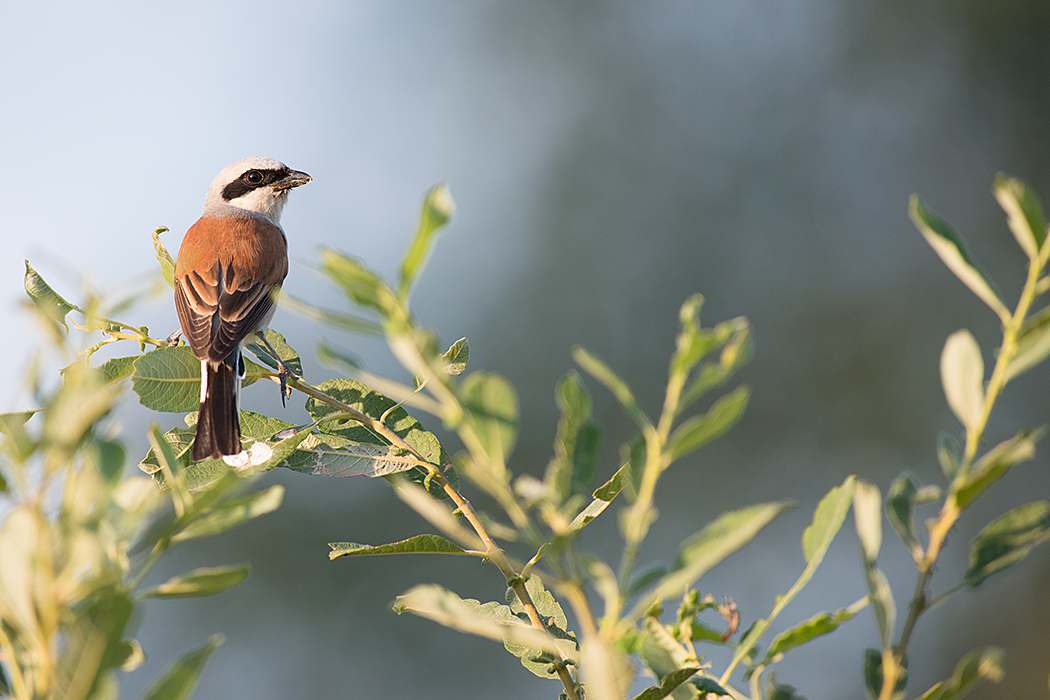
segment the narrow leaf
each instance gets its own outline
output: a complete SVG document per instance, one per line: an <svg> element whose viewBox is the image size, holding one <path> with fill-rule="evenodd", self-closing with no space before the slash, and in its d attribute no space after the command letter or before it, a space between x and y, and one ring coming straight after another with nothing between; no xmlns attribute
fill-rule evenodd
<svg viewBox="0 0 1050 700"><path fill-rule="evenodd" d="M775 657L816 638L827 634L835 630L838 626L854 617L854 613L845 609L841 609L833 613L823 612L775 636L770 643L763 665L767 665L775 661Z"/></svg>
<svg viewBox="0 0 1050 700"><path fill-rule="evenodd" d="M48 316L56 321L67 330L66 316L76 308L55 292L31 266L26 259L24 282L25 289L32 302Z"/></svg>
<svg viewBox="0 0 1050 700"><path fill-rule="evenodd" d="M237 585L247 577L251 567L246 564L228 566L199 568L185 574L171 578L166 582L143 592L140 597L164 599L190 597L200 597L218 594Z"/></svg>
<svg viewBox="0 0 1050 700"><path fill-rule="evenodd" d="M984 274L975 266L966 251L961 241L950 225L928 209L917 196L912 196L910 206L910 214L913 221L924 237L950 270L1003 320L1009 319L1010 314Z"/></svg>
<svg viewBox="0 0 1050 700"><path fill-rule="evenodd" d="M992 647L982 647L974 650L966 654L957 665L951 678L935 685L916 700L955 700L964 696L980 681L987 680L997 683L1003 679L1004 675L1003 663L1005 659L1004 650Z"/></svg>
<svg viewBox="0 0 1050 700"><path fill-rule="evenodd" d="M635 608L632 617L639 617L654 604L672 597L679 597L704 574L727 557L748 543L775 517L789 507L784 501L756 505L724 513L706 527L683 542L670 571L658 584L654 590L644 597Z"/></svg>
<svg viewBox="0 0 1050 700"><path fill-rule="evenodd" d="M1050 538L1050 501L1037 501L1018 507L999 517L983 529L972 541L968 569L964 576L964 582L971 586L977 586L990 576L1003 570L1025 558L1035 546Z"/></svg>
<svg viewBox="0 0 1050 700"><path fill-rule="evenodd" d="M212 636L204 646L177 659L139 696L139 700L184 700L191 695L210 656L224 641L223 635Z"/></svg>
<svg viewBox="0 0 1050 700"><path fill-rule="evenodd" d="M283 501L284 487L278 484L259 492L221 502L200 517L194 520L172 537L172 544L205 537L224 532L257 517L275 511Z"/></svg>
<svg viewBox="0 0 1050 700"><path fill-rule="evenodd" d="M814 512L812 522L805 530L802 537L803 552L807 563L823 557L835 536L841 528L853 499L856 482L856 477L851 475L839 486L834 487L822 498Z"/></svg>
<svg viewBox="0 0 1050 700"><path fill-rule="evenodd" d="M175 288L174 270L175 262L160 239L160 234L164 233L169 230L165 227L161 227L154 230L152 234L152 238L156 256L159 264L162 276L168 285L173 289Z"/></svg>
<svg viewBox="0 0 1050 700"><path fill-rule="evenodd" d="M455 205L448 187L445 183L439 183L430 189L425 196L418 228L412 243L402 262L399 286L400 297L406 297L423 266L432 245L435 233L448 222L455 212Z"/></svg>
<svg viewBox="0 0 1050 700"><path fill-rule="evenodd" d="M976 428L981 418L984 399L984 365L979 346L970 332L964 329L954 333L947 339L942 353L940 366L942 383L949 406L963 425L969 431Z"/></svg>
<svg viewBox="0 0 1050 700"><path fill-rule="evenodd" d="M606 509L625 486L629 477L629 465L624 465L603 485L593 492L593 501L576 516L567 528L567 532L575 532L583 528Z"/></svg>
<svg viewBox="0 0 1050 700"><path fill-rule="evenodd" d="M1003 380L1008 381L1042 362L1050 353L1050 307L1046 307L1026 321L1018 333L1016 352L1013 358L1007 366Z"/></svg>
<svg viewBox="0 0 1050 700"><path fill-rule="evenodd" d="M1045 429L1041 428L1035 431L1023 430L1014 437L1001 443L982 457L968 473L952 482L952 490L959 508L965 508L1007 472L1014 464L1032 459L1035 454L1035 443L1042 435Z"/></svg>
<svg viewBox="0 0 1050 700"><path fill-rule="evenodd" d="M917 478L909 472L904 472L892 483L887 495L886 510L887 519L914 557L922 557L922 550L915 535L914 517L917 504L916 497L919 490L919 484Z"/></svg>
<svg viewBox="0 0 1050 700"><path fill-rule="evenodd" d="M747 404L750 393L749 387L741 386L729 394L720 398L705 414L694 416L682 423L670 436L667 449L673 459L677 459L719 436L739 420Z"/></svg>
<svg viewBox="0 0 1050 700"><path fill-rule="evenodd" d="M1027 185L1020 180L1007 177L1000 173L996 176L993 186L993 193L1008 216L1008 225L1018 243L1030 259L1035 259L1047 235L1047 225L1044 219L1041 205L1037 197Z"/></svg>
<svg viewBox="0 0 1050 700"><path fill-rule="evenodd" d="M575 346L572 351L573 358L581 368L605 386L611 392L628 414L643 431L652 426L651 422L637 402L627 383L614 372L599 358L581 346Z"/></svg>
<svg viewBox="0 0 1050 700"><path fill-rule="evenodd" d="M345 556L379 555L394 554L425 553L452 554L469 554L466 550L445 538L431 534L422 534L397 542L375 546L345 542L328 544L332 550L329 554L330 561Z"/></svg>
<svg viewBox="0 0 1050 700"><path fill-rule="evenodd" d="M857 530L865 561L874 562L877 558L882 543L881 504L881 495L877 487L865 481L859 481L856 486L853 506Z"/></svg>

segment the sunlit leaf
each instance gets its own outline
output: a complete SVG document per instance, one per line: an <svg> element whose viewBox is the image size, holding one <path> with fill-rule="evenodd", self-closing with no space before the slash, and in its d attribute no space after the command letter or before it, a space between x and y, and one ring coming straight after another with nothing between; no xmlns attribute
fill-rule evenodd
<svg viewBox="0 0 1050 700"><path fill-rule="evenodd" d="M132 386L142 405L154 410L168 412L184 412L198 410L200 402L201 361L195 357L189 346L182 345L176 347L158 348L139 357L135 363L132 375Z"/></svg>
<svg viewBox="0 0 1050 700"><path fill-rule="evenodd" d="M775 657L816 638L827 634L837 629L840 624L852 619L855 615L850 611L843 608L833 613L823 612L777 635L772 639L763 664L767 665L775 660Z"/></svg>
<svg viewBox="0 0 1050 700"><path fill-rule="evenodd" d="M676 428L669 438L667 449L673 459L678 459L722 434L738 421L747 405L750 392L748 387L742 386L716 401L706 413L689 418Z"/></svg>
<svg viewBox="0 0 1050 700"><path fill-rule="evenodd" d="M140 595L144 598L157 598L162 599L209 596L217 594L236 586L248 576L251 567L246 564L225 566L199 568L185 574L174 577L162 584L144 591Z"/></svg>
<svg viewBox="0 0 1050 700"><path fill-rule="evenodd" d="M283 501L284 487L278 484L261 491L223 501L217 504L202 516L197 518L173 536L171 542L176 543L210 536L224 532L257 517L275 511Z"/></svg>
<svg viewBox="0 0 1050 700"><path fill-rule="evenodd" d="M67 330L66 316L76 308L55 292L31 266L26 259L24 282L25 289L32 302L48 316L60 324Z"/></svg>
<svg viewBox="0 0 1050 700"><path fill-rule="evenodd" d="M1008 225L1018 243L1030 259L1035 259L1047 235L1047 227L1040 202L1032 190L1023 181L1000 174L996 176L993 186L993 193L1008 216Z"/></svg>
<svg viewBox="0 0 1050 700"><path fill-rule="evenodd" d="M656 603L672 597L680 596L709 570L752 540L764 526L790 506L784 501L756 505L724 513L706 527L683 542L669 572L657 585L655 589L644 597L635 608L635 614L639 615Z"/></svg>
<svg viewBox="0 0 1050 700"><path fill-rule="evenodd" d="M1025 321L1018 334L1015 355L1008 364L1005 371L1004 380L1008 381L1039 364L1050 354L1050 307L1046 307Z"/></svg>
<svg viewBox="0 0 1050 700"><path fill-rule="evenodd" d="M465 371L469 357L469 345L467 340L464 336L450 346L450 347L441 357L446 373L451 376L456 376L460 375Z"/></svg>
<svg viewBox="0 0 1050 700"><path fill-rule="evenodd" d="M821 500L814 512L812 521L803 532L802 541L803 552L807 563L823 557L835 536L842 526L852 501L856 483L855 476L850 476L839 486L833 487Z"/></svg>
<svg viewBox="0 0 1050 700"><path fill-rule="evenodd" d="M160 234L167 232L169 230L163 226L153 231L152 238L156 256L159 264L162 276L167 284L173 289L175 288L174 270L175 262L160 239Z"/></svg>
<svg viewBox="0 0 1050 700"><path fill-rule="evenodd" d="M964 329L954 333L947 339L942 353L940 366L942 383L949 406L963 425L968 431L976 428L981 418L984 399L984 365L979 346L970 332Z"/></svg>
<svg viewBox="0 0 1050 700"><path fill-rule="evenodd" d="M329 555L330 560L345 556L384 555L391 554L428 553L447 554L469 554L462 547L442 537L431 534L422 534L397 542L374 546L347 542L329 543L330 550Z"/></svg>
<svg viewBox="0 0 1050 700"><path fill-rule="evenodd" d="M977 648L966 654L957 665L951 678L937 684L916 700L955 700L964 696L980 681L987 680L997 683L1003 679L1005 654L1002 649L991 647Z"/></svg>
<svg viewBox="0 0 1050 700"><path fill-rule="evenodd" d="M449 221L455 210L455 205L447 184L441 183L429 189L424 199L419 227L411 245L402 262L399 285L399 293L401 297L406 297L420 271L427 257L437 231Z"/></svg>
<svg viewBox="0 0 1050 700"><path fill-rule="evenodd" d="M1003 320L1009 318L1010 314L987 278L973 263L959 238L950 225L928 209L917 196L911 196L910 214L913 221L927 241L951 271Z"/></svg>
<svg viewBox="0 0 1050 700"><path fill-rule="evenodd" d="M414 587L396 599L393 608L396 613L410 612L461 632L528 647L534 647L553 654L561 654L566 647L552 636L531 626L514 615L508 606L491 603L482 604L475 600L465 600L448 590L434 584L422 584Z"/></svg>

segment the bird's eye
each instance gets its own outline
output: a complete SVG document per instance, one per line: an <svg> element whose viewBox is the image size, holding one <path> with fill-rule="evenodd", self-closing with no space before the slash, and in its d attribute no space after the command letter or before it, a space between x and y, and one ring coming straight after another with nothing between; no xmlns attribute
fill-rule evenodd
<svg viewBox="0 0 1050 700"><path fill-rule="evenodd" d="M244 179L251 184L257 184L261 183L263 179L263 175L259 171L251 170L244 175Z"/></svg>

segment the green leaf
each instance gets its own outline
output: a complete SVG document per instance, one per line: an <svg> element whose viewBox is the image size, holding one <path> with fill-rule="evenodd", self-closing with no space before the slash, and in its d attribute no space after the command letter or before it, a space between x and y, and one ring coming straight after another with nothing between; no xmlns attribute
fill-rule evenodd
<svg viewBox="0 0 1050 700"><path fill-rule="evenodd" d="M923 552L914 533L915 529L914 518L917 504L916 497L920 486L916 476L908 472L904 472L892 483L887 495L886 510L887 519L914 557L922 557Z"/></svg>
<svg viewBox="0 0 1050 700"><path fill-rule="evenodd" d="M1050 353L1050 307L1046 307L1025 321L1018 334L1015 354L1005 369L1004 382L1010 380L1042 362Z"/></svg>
<svg viewBox="0 0 1050 700"><path fill-rule="evenodd" d="M1003 476L1014 464L1032 459L1035 454L1035 443L1042 435L1045 429L1041 428L1036 430L1023 430L1014 437L1001 443L982 457L969 472L955 480L952 485L952 491L959 508L965 508L969 505L995 482Z"/></svg>
<svg viewBox="0 0 1050 700"><path fill-rule="evenodd" d="M140 355L112 358L98 366L95 370L102 374L104 384L112 384L132 375L136 362L141 357Z"/></svg>
<svg viewBox="0 0 1050 700"><path fill-rule="evenodd" d="M993 186L993 193L1008 216L1008 225L1018 243L1030 259L1035 259L1047 235L1047 227L1040 202L1032 190L1021 180L1007 177L1000 173L996 176Z"/></svg>
<svg viewBox="0 0 1050 700"><path fill-rule="evenodd" d="M366 319L356 315L317 306L282 292L281 297L281 308L291 311L308 320L338 329L375 337L382 337L383 333L382 325L372 320Z"/></svg>
<svg viewBox="0 0 1050 700"><path fill-rule="evenodd" d="M55 292L31 266L26 259L24 282L25 289L32 302L48 316L60 324L68 331L65 317L76 308Z"/></svg>
<svg viewBox="0 0 1050 700"><path fill-rule="evenodd" d="M174 270L175 262L160 239L160 234L164 233L169 230L165 227L159 227L153 231L152 238L156 256L159 264L162 276L168 285L173 289L175 288Z"/></svg>
<svg viewBox="0 0 1050 700"><path fill-rule="evenodd" d="M289 346L283 335L271 329L267 329L264 333L267 340L284 362L301 378L302 370L300 355L294 349ZM274 370L279 369L279 364L265 345L253 334L251 342L245 344L245 349L252 353L267 366Z"/></svg>
<svg viewBox="0 0 1050 700"><path fill-rule="evenodd" d="M554 444L554 456L548 464L545 474L545 483L557 495L559 503L563 503L571 496L584 490L592 478L596 464L601 431L590 421L591 411L590 397L578 374L571 372L560 379L556 388L556 400L561 412Z"/></svg>
<svg viewBox="0 0 1050 700"><path fill-rule="evenodd" d="M937 684L916 700L955 700L964 696L982 680L989 680L998 684L1005 675L1003 667L1005 652L1001 649L990 647L982 647L974 650L966 654L957 665L951 678Z"/></svg>
<svg viewBox="0 0 1050 700"><path fill-rule="evenodd" d="M865 649L864 664L863 669L866 688L872 700L876 700L881 697L881 692L884 677L882 652L876 649ZM891 700L900 700L903 696L907 681L907 658L905 657L898 672L898 676L893 693L890 696Z"/></svg>
<svg viewBox="0 0 1050 700"><path fill-rule="evenodd" d="M567 618L560 604L545 588L537 576L530 576L525 583L525 587L537 610L548 632L553 636L564 658L575 659L578 655L578 647L575 635L568 631ZM550 678L553 672L550 665L549 656L543 649L504 640L504 645L507 651L519 658L523 666L541 678ZM523 622L528 622L529 618L520 600L515 596L509 607L511 612Z"/></svg>
<svg viewBox="0 0 1050 700"><path fill-rule="evenodd" d="M683 646L675 637L667 626L652 617L646 617L642 623L642 642L639 654L643 662L661 682L667 675L675 672L687 666L696 666L696 659L691 657Z"/></svg>
<svg viewBox="0 0 1050 700"><path fill-rule="evenodd" d="M367 268L357 259L327 248L322 248L320 253L321 261L321 271L340 287L350 298L355 303L378 312L383 318L387 318L400 307L393 291L377 274Z"/></svg>
<svg viewBox="0 0 1050 700"><path fill-rule="evenodd" d="M55 686L48 697L57 700L87 700L105 680L108 670L120 665L126 657L123 635L132 611L132 604L123 591L107 587L96 591L82 604L72 611L74 617L66 629L63 648L55 674Z"/></svg>
<svg viewBox="0 0 1050 700"><path fill-rule="evenodd" d="M330 561L345 556L379 555L394 554L427 553L450 554L464 555L469 553L458 545L440 536L431 534L422 534L397 542L375 546L346 542L328 543L332 550L329 554Z"/></svg>
<svg viewBox="0 0 1050 700"><path fill-rule="evenodd" d="M807 563L822 559L835 536L841 528L853 499L856 482L856 477L851 475L839 486L834 487L822 498L814 512L812 521L804 531L802 538L803 553Z"/></svg>
<svg viewBox="0 0 1050 700"><path fill-rule="evenodd" d="M459 376L465 371L469 356L469 347L467 339L464 337L454 342L450 347L441 357L446 373L451 376Z"/></svg>
<svg viewBox="0 0 1050 700"><path fill-rule="evenodd" d="M220 502L173 535L171 539L173 544L181 542L210 536L224 532L257 517L275 511L283 501L284 487L278 484L267 489Z"/></svg>
<svg viewBox="0 0 1050 700"><path fill-rule="evenodd" d="M411 245L402 262L399 285L399 296L406 298L428 255L436 232L448 222L456 209L448 186L442 182L430 189L425 196L418 229Z"/></svg>
<svg viewBox="0 0 1050 700"><path fill-rule="evenodd" d="M973 263L959 238L950 225L928 209L919 197L912 195L910 203L910 216L920 232L950 270L1003 320L1009 319L1010 314L987 278Z"/></svg>
<svg viewBox="0 0 1050 700"><path fill-rule="evenodd" d="M406 611L432 620L457 631L528 647L534 647L551 654L559 654L566 650L565 642L534 628L514 615L510 608L493 602L482 604L476 600L462 599L454 593L435 584L422 584L414 587L396 599L393 608L399 615Z"/></svg>
<svg viewBox="0 0 1050 700"><path fill-rule="evenodd" d="M518 413L518 399L513 386L502 376L492 373L479 371L469 375L463 380L458 389L459 398L465 410L465 421L473 430L482 448L491 460L498 464L504 464L512 450L516 436Z"/></svg>
<svg viewBox="0 0 1050 700"><path fill-rule="evenodd" d="M661 681L659 686L654 686L647 688L632 700L661 700L669 696L699 670L699 666L686 666L666 674ZM696 696L693 692L690 697Z"/></svg>
<svg viewBox="0 0 1050 700"><path fill-rule="evenodd" d="M629 465L624 465L604 484L593 492L593 501L581 511L573 520L567 528L567 532L577 532L588 524L605 510L625 486L630 475Z"/></svg>
<svg viewBox="0 0 1050 700"><path fill-rule="evenodd" d="M863 553L866 562L875 562L881 547L882 537L882 530L881 495L877 487L865 481L860 481L856 483L853 506L857 530Z"/></svg>
<svg viewBox="0 0 1050 700"><path fill-rule="evenodd" d="M354 465L329 462L324 471L306 471L310 473L349 476L361 474L372 476L386 476L403 471L399 466L412 462L411 457L392 447L369 429L350 419L335 421L324 420L338 413L337 408L311 398L306 403L307 410L315 421L322 421L319 426L320 434L305 441L300 447L323 455L330 460L351 460L358 456L378 461L370 469L349 473L332 471L338 466L341 471ZM391 399L360 382L343 378L337 378L320 384L316 388L362 413L376 419L385 416L385 425L400 437L429 463L438 467L453 486L458 485L458 478L447 454L436 437ZM411 466L406 475L413 481L423 485L428 473L424 468ZM358 445L359 450L343 455L340 450L348 447L348 443L338 443L337 437ZM431 483L429 491L437 498L448 497L436 483ZM368 456L369 445L382 447L373 456ZM300 471L305 471L290 461L288 466ZM306 462L305 467L309 470L311 462Z"/></svg>
<svg viewBox="0 0 1050 700"><path fill-rule="evenodd" d="M990 576L1003 570L1025 558L1036 545L1050 538L1050 501L1037 501L1018 507L999 517L984 528L972 541L968 567L963 580L969 586L977 586Z"/></svg>
<svg viewBox="0 0 1050 700"><path fill-rule="evenodd" d="M184 700L192 694L207 661L210 655L225 641L221 634L212 636L204 646L179 658L165 669L139 697L139 700Z"/></svg>
<svg viewBox="0 0 1050 700"><path fill-rule="evenodd" d="M250 569L248 564L199 568L182 575L171 578L166 582L141 593L141 598L152 598L165 599L209 596L223 592L239 584L248 576Z"/></svg>
<svg viewBox="0 0 1050 700"><path fill-rule="evenodd" d="M946 432L942 432L938 435L937 452L937 457L945 477L950 481L954 480L958 473L962 460L962 447L959 441L953 434Z"/></svg>
<svg viewBox="0 0 1050 700"><path fill-rule="evenodd" d="M981 419L984 399L983 381L984 377L984 365L979 346L970 332L964 329L954 333L947 339L942 353L940 366L942 383L949 406L966 429L970 431L976 428Z"/></svg>
<svg viewBox="0 0 1050 700"><path fill-rule="evenodd" d="M790 506L785 502L774 502L755 505L741 509L724 513L700 531L685 540L682 544L670 571L658 584L654 590L645 596L637 605L632 616L636 619L654 604L672 597L679 597L709 570L752 540L764 526Z"/></svg>
<svg viewBox="0 0 1050 700"><path fill-rule="evenodd" d="M777 656L814 639L834 631L838 626L854 617L854 613L845 609L840 609L833 613L823 612L775 636L771 642L765 658L761 664L766 665L774 662Z"/></svg>
<svg viewBox="0 0 1050 700"><path fill-rule="evenodd" d="M573 360L585 371L601 383L611 392L628 414L643 431L652 426L651 422L637 402L627 383L614 372L599 358L581 346L575 346L572 351Z"/></svg>
<svg viewBox="0 0 1050 700"><path fill-rule="evenodd" d="M201 361L194 356L192 350L185 345L175 347L161 348L145 353L136 360L132 377L132 386L141 404L154 410L168 412L183 412L197 410L200 404Z"/></svg>
<svg viewBox="0 0 1050 700"><path fill-rule="evenodd" d="M720 398L705 414L694 416L684 421L670 436L667 449L672 459L678 459L683 456L722 434L738 421L747 405L750 392L748 386L741 386L729 394Z"/></svg>

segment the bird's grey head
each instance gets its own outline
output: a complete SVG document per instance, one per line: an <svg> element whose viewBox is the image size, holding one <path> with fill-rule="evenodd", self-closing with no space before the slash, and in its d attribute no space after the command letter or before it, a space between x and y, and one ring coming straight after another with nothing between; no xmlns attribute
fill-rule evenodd
<svg viewBox="0 0 1050 700"><path fill-rule="evenodd" d="M309 174L293 170L280 161L265 157L250 157L236 162L226 167L216 176L207 193L203 215L216 216L229 216L260 215L278 225L290 190L311 181Z"/></svg>

